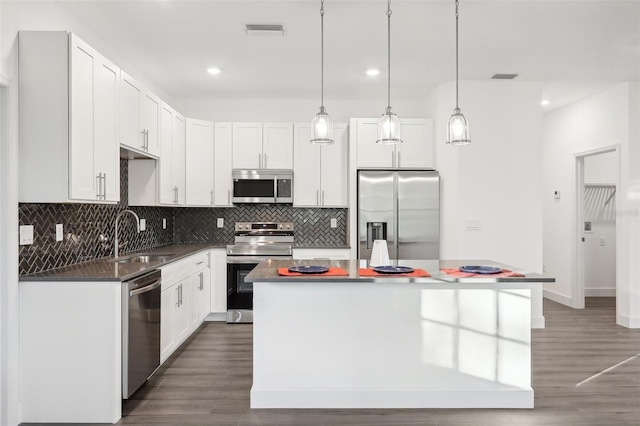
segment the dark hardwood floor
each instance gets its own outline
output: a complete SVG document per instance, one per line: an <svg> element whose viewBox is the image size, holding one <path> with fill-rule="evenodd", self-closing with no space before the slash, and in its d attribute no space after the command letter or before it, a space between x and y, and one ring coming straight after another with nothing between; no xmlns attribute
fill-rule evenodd
<svg viewBox="0 0 640 426"><path fill-rule="evenodd" d="M631 330L615 325L615 300L611 298L588 298L586 310L574 310L548 300L543 303L548 328L533 331L533 385L535 392L535 409L527 410L470 409L342 410L250 410L249 393L252 382L252 326L205 323L132 399L125 403L120 424L207 425L251 425L258 424L281 425L448 425L467 426L558 425L595 426L640 425L640 356L632 358L640 353L640 330ZM625 360L629 361L589 381L585 380Z"/></svg>

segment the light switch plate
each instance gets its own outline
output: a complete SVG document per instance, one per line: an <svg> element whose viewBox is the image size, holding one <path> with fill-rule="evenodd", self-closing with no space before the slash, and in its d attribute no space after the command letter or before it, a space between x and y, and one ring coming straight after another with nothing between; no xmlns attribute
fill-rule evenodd
<svg viewBox="0 0 640 426"><path fill-rule="evenodd" d="M330 223L331 228L337 228L337 218L331 218Z"/></svg>
<svg viewBox="0 0 640 426"><path fill-rule="evenodd" d="M217 228L223 228L224 226L224 218L217 218Z"/></svg>
<svg viewBox="0 0 640 426"><path fill-rule="evenodd" d="M465 220L465 229L468 230L475 231L479 231L481 228L480 224L480 220L476 219L469 219Z"/></svg>
<svg viewBox="0 0 640 426"><path fill-rule="evenodd" d="M56 241L63 241L63 224L56 224L56 229L55 227L56 233Z"/></svg>
<svg viewBox="0 0 640 426"><path fill-rule="evenodd" d="M599 241L600 245L601 246L605 246L606 242L605 237L600 237Z"/></svg>
<svg viewBox="0 0 640 426"><path fill-rule="evenodd" d="M146 229L146 219L140 219L140 231L145 231Z"/></svg>
<svg viewBox="0 0 640 426"><path fill-rule="evenodd" d="M33 225L21 225L19 228L19 244L22 245L29 245L33 244L34 234L34 229Z"/></svg>
<svg viewBox="0 0 640 426"><path fill-rule="evenodd" d="M163 218L162 221L162 229L166 229L166 218Z"/></svg>

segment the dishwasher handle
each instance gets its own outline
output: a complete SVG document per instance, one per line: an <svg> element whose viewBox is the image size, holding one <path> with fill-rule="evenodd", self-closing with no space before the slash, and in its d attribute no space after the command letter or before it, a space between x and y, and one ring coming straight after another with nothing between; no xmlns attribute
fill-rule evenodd
<svg viewBox="0 0 640 426"><path fill-rule="evenodd" d="M131 291L129 292L129 296L131 297L148 292L154 289L155 289L161 285L162 281L163 280L159 279L158 280L151 284Z"/></svg>

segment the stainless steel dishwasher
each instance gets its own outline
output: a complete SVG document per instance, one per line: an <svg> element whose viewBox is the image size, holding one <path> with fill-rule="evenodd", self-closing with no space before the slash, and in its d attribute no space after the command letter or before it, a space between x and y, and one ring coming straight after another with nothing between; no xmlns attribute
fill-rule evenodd
<svg viewBox="0 0 640 426"><path fill-rule="evenodd" d="M153 374L160 364L160 332L161 272L157 270L123 283L122 292L122 391L123 399L127 399Z"/></svg>

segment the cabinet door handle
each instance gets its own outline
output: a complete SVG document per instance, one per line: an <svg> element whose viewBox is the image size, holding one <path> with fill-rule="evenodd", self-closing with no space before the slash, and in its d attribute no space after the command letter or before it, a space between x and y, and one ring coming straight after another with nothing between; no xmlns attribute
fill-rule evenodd
<svg viewBox="0 0 640 426"><path fill-rule="evenodd" d="M214 191L213 188L210 192L211 202L212 207L214 204Z"/></svg>
<svg viewBox="0 0 640 426"><path fill-rule="evenodd" d="M316 190L316 205L320 205L319 190Z"/></svg>
<svg viewBox="0 0 640 426"><path fill-rule="evenodd" d="M397 163L398 167L401 167L401 153L399 150L397 153Z"/></svg>
<svg viewBox="0 0 640 426"><path fill-rule="evenodd" d="M204 261L199 261L201 262L197 262L196 265L200 265L204 263Z"/></svg>
<svg viewBox="0 0 640 426"><path fill-rule="evenodd" d="M146 144L146 151L149 151L149 130L146 130L146 136L145 140Z"/></svg>
<svg viewBox="0 0 640 426"><path fill-rule="evenodd" d="M204 288L204 273L201 272L200 275L200 284L199 289L202 291Z"/></svg>
<svg viewBox="0 0 640 426"><path fill-rule="evenodd" d="M96 199L100 200L101 198L101 187L102 177L102 173L99 173L96 177L97 182L96 195Z"/></svg>
<svg viewBox="0 0 640 426"><path fill-rule="evenodd" d="M107 174L105 173L104 172L102 180L103 182L102 199L105 200L106 200L106 178Z"/></svg>
<svg viewBox="0 0 640 426"><path fill-rule="evenodd" d="M176 307L179 307L180 305L179 290L179 286L177 286L175 290L176 290Z"/></svg>
<svg viewBox="0 0 640 426"><path fill-rule="evenodd" d="M325 191L323 190L322 189L321 201L321 205L324 206L324 195Z"/></svg>
<svg viewBox="0 0 640 426"><path fill-rule="evenodd" d="M141 149L144 150L145 150L145 129L142 129L140 133L141 133Z"/></svg>
<svg viewBox="0 0 640 426"><path fill-rule="evenodd" d="M265 153L263 154L264 158L264 167L266 170L267 166L267 154Z"/></svg>
<svg viewBox="0 0 640 426"><path fill-rule="evenodd" d="M391 151L392 161L392 167L395 167L395 156L393 151Z"/></svg>
<svg viewBox="0 0 640 426"><path fill-rule="evenodd" d="M231 194L230 196L231 191L229 189L228 192L228 205L231 205Z"/></svg>
<svg viewBox="0 0 640 426"><path fill-rule="evenodd" d="M259 152L258 154L259 162L258 168L261 169L262 167L262 156Z"/></svg>

